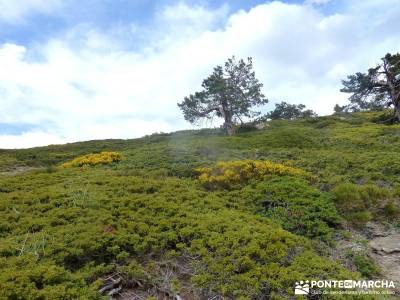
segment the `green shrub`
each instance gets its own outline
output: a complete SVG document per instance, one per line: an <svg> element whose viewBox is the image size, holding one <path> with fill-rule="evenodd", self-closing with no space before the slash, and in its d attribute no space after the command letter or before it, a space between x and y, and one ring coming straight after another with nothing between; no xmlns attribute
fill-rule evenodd
<svg viewBox="0 0 400 300"><path fill-rule="evenodd" d="M310 128L302 128L298 126L288 127L284 126L278 130L267 130L264 143L269 144L269 147L284 148L296 148L298 149L311 148L319 146L316 142L316 138L321 134L319 132ZM280 122L282 125L282 121L274 121L269 123L271 128L276 127Z"/></svg>
<svg viewBox="0 0 400 300"><path fill-rule="evenodd" d="M310 186L308 182L300 178L295 178L287 176L281 177L273 177L266 182L262 182L255 185L249 186L238 192L231 195L233 199L237 198L248 199L246 203L247 206L255 205L257 211L280 224L282 227L291 232L311 238L320 239L326 241L330 241L334 232L334 228L339 226L341 219L329 194L321 192L314 187Z"/></svg>
<svg viewBox="0 0 400 300"><path fill-rule="evenodd" d="M400 207L392 200L391 200L384 206L383 211L384 209L384 214L388 217L392 218L396 218L400 216Z"/></svg>
<svg viewBox="0 0 400 300"><path fill-rule="evenodd" d="M345 214L345 216L349 222L358 228L362 228L365 224L373 219L372 213L368 211L360 211L358 212L350 212Z"/></svg>
<svg viewBox="0 0 400 300"><path fill-rule="evenodd" d="M336 124L338 120L337 118L329 117L318 117L316 118L310 118L305 120L305 122L312 124L314 128L319 128L317 129L324 128L336 125Z"/></svg>
<svg viewBox="0 0 400 300"><path fill-rule="evenodd" d="M231 298L268 296L277 295L283 298L292 297L294 281L306 278L349 278L356 276L325 258L319 258L306 238L295 235L281 228L275 219L269 220L254 213L240 200L235 208L231 204L230 193L225 191L208 192L198 186L197 182L189 178L157 177L147 173L147 177L124 174L113 168L88 168L83 170L74 168L60 170L55 173L27 174L0 179L13 192L1 194L0 213L7 226L0 237L0 266L4 274L0 274L0 298L17 298L25 294L34 299L98 299L99 279L118 271L126 278L157 286L162 280L162 274L155 271L164 256L178 259L170 268L177 264L187 271L181 286L189 285L201 294L213 295L220 294ZM56 270L58 275L48 281L41 277L45 268ZM312 269L306 268L300 263L306 257L316 262ZM276 176L275 188L277 189L279 180L284 180L285 176ZM171 282L170 289L177 289L180 284ZM304 186L296 185L289 194ZM31 263L24 262L29 257L35 260ZM135 269L132 261L141 262ZM231 192L246 193L244 189ZM318 213L311 208L310 215ZM71 200L71 196L75 197L75 206ZM174 274L171 278L182 279ZM89 199L93 203L85 205ZM24 278L17 281L11 278ZM307 218L316 220L316 216ZM20 256L21 248L25 249ZM265 285L270 287L266 292Z"/></svg>
<svg viewBox="0 0 400 300"><path fill-rule="evenodd" d="M256 131L258 130L256 126L254 124L250 123L246 123L244 124L240 124L240 125L236 127L236 133L240 134L241 133L245 133L249 132Z"/></svg>
<svg viewBox="0 0 400 300"><path fill-rule="evenodd" d="M352 279L356 275L346 271L326 258L322 259L316 256L307 240L299 238L264 222L251 218L246 214L238 214L225 210L221 215L211 214L200 216L195 224L197 234L202 234L203 238L197 238L193 240L189 249L192 253L200 256L201 260L193 261L196 274L192 279L196 286L202 286L214 291L224 291L223 294L230 298L257 298L271 294L275 294L286 298L293 293L293 284L302 278L342 278L347 276ZM267 294L263 294L263 288L266 284L269 288ZM310 269L302 264L308 260L307 264L314 264Z"/></svg>
<svg viewBox="0 0 400 300"><path fill-rule="evenodd" d="M349 279L357 276L322 255L330 252L330 242L340 227L339 213L350 222L354 220L362 226L367 220L384 221L391 225L397 216L396 207L400 193L400 162L396 159L400 145L400 126L371 123L371 114L362 113L339 117L325 117L320 119L269 122L267 129L228 137L220 134L219 130L186 131L151 136L139 139L94 141L21 150L0 150L0 299L100 299L98 291L106 277L114 273L123 274L124 289L137 280L149 289L162 283L173 291L187 288L201 296L221 295L233 299L259 298L282 299L292 298L294 281L301 279ZM291 173L251 172L239 180L228 181L227 187L216 185L209 191L200 186L193 169L208 165L213 169L218 161L240 161L244 160L269 161L306 172L305 176ZM118 152L125 158L111 167L79 168L52 168L75 158L100 151ZM364 260L356 259L360 272L371 275L372 269ZM26 171L26 166L41 167L51 166L48 170ZM345 182L371 183L338 188ZM308 178L310 173L318 178L318 188ZM169 280L164 280L168 270L172 272ZM313 248L321 244L318 256Z"/></svg>
<svg viewBox="0 0 400 300"><path fill-rule="evenodd" d="M389 125L394 123L394 116L392 111L390 110L385 110L371 114L371 116L370 118L372 122L380 124L385 124Z"/></svg>
<svg viewBox="0 0 400 300"><path fill-rule="evenodd" d="M368 279L375 278L381 274L379 267L378 267L373 259L366 255L357 253L351 253L349 256L353 263L356 267L363 277L368 278Z"/></svg>
<svg viewBox="0 0 400 300"><path fill-rule="evenodd" d="M382 204L386 202L386 200L392 196L389 190L370 184L362 185L358 185L350 183L344 183L336 186L332 192L334 196L335 203L338 209L348 221L358 227L362 227L367 222L375 218L379 218L381 210Z"/></svg>
<svg viewBox="0 0 400 300"><path fill-rule="evenodd" d="M346 183L338 185L334 188L333 193L335 197L335 202L338 207L343 211L352 211L356 210L365 209L365 204L364 200L361 195L360 189L357 185L350 183Z"/></svg>

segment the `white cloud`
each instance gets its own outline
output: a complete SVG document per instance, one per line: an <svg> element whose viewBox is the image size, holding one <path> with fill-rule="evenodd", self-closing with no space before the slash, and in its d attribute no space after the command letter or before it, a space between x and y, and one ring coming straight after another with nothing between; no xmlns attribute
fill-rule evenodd
<svg viewBox="0 0 400 300"><path fill-rule="evenodd" d="M318 5L324 5L332 1L333 0L306 0L305 3L305 4Z"/></svg>
<svg viewBox="0 0 400 300"><path fill-rule="evenodd" d="M86 25L72 28L62 36L50 39L46 44L28 48L19 45L5 44L0 47L0 112L2 123L17 123L34 124L43 131L27 132L19 136L0 136L0 147L16 147L70 141L106 138L131 138L157 131L170 131L191 127L183 119L176 103L181 101L184 96L199 89L202 79L210 73L215 65L223 63L233 53L239 57L253 56L256 74L265 85L265 94L273 101L286 101L294 103L303 103L322 114L330 113L335 103L344 104L347 95L339 93L340 82L345 76L374 64L387 52L400 51L400 38L393 28L400 28L400 9L394 9L390 1L369 0L356 7L352 4L345 8L341 14L325 15L312 6L288 4L277 2L259 5L248 11L240 11L229 16L227 7L212 11L200 6L190 7L183 2L159 12L156 16L154 28L146 29L130 24L125 29L117 27L105 33ZM37 61L32 60L32 53L40 55L41 59Z"/></svg>
<svg viewBox="0 0 400 300"><path fill-rule="evenodd" d="M56 9L61 7L62 0L0 0L0 21L4 21L10 23L21 22L26 15L33 12L37 12L41 13L48 14L52 12Z"/></svg>
<svg viewBox="0 0 400 300"><path fill-rule="evenodd" d="M199 32L206 30L209 30L219 24L226 19L228 12L228 6L224 5L215 10L209 10L204 7L196 5L197 6L189 6L183 2L180 2L176 4L169 6L162 10L157 14L157 18L161 25L168 26L167 30L175 33L187 30L191 33L194 31Z"/></svg>
<svg viewBox="0 0 400 300"><path fill-rule="evenodd" d="M0 148L5 148L9 149L14 148L28 148L32 147L39 146L54 144L60 144L68 142L68 140L60 138L59 136L41 131L36 131L32 132L27 132L20 135L0 135Z"/></svg>

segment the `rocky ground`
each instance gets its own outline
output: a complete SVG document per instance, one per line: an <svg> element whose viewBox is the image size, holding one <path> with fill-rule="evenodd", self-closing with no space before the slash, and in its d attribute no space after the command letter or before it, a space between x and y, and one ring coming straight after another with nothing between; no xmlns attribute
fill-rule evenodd
<svg viewBox="0 0 400 300"><path fill-rule="evenodd" d="M388 279L395 281L399 290L400 284L400 233L393 229L385 231L378 227L373 232L372 239L369 240L368 246L370 249L371 256L376 262L379 266L383 275Z"/></svg>
<svg viewBox="0 0 400 300"><path fill-rule="evenodd" d="M379 279L383 278L394 281L398 295L400 295L400 230L397 228L387 226L374 222L369 222L363 232L352 230L349 238L338 242L337 247L338 252L332 256L345 262L347 253L358 253L366 255L372 258L379 268L380 274ZM350 261L347 267L351 268Z"/></svg>

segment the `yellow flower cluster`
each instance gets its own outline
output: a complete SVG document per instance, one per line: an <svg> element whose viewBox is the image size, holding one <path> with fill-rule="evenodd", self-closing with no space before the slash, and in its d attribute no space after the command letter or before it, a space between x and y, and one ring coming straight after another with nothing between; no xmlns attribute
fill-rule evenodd
<svg viewBox="0 0 400 300"><path fill-rule="evenodd" d="M102 164L109 164L111 163L120 161L122 159L122 155L120 153L116 152L100 152L102 153L89 154L82 156L76 158L71 161L64 163L62 166L66 168L70 167L74 167L91 166Z"/></svg>
<svg viewBox="0 0 400 300"><path fill-rule="evenodd" d="M244 160L238 160L240 161L219 162L210 168L199 168L195 170L199 173L199 181L208 188L213 188L217 187L228 188L245 183L252 179L258 180L262 180L271 175L293 175L307 178L311 178L311 175L300 169L268 161Z"/></svg>

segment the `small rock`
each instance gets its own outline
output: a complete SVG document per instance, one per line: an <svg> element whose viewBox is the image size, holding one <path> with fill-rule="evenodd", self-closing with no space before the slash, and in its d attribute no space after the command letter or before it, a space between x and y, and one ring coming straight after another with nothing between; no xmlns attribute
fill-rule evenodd
<svg viewBox="0 0 400 300"><path fill-rule="evenodd" d="M394 234L389 236L374 238L376 239L371 240L369 244L373 250L380 252L380 251L389 254L396 252L400 252L400 234Z"/></svg>
<svg viewBox="0 0 400 300"><path fill-rule="evenodd" d="M384 226L381 224L373 222L368 222L366 225L366 230L368 235L372 237L382 237L387 236L391 233L389 231L385 230Z"/></svg>
<svg viewBox="0 0 400 300"><path fill-rule="evenodd" d="M371 254L376 263L378 264L384 277L395 282L396 288L398 293L400 293L400 234L396 233L383 237L379 237L374 239L369 242L369 245L373 251Z"/></svg>

